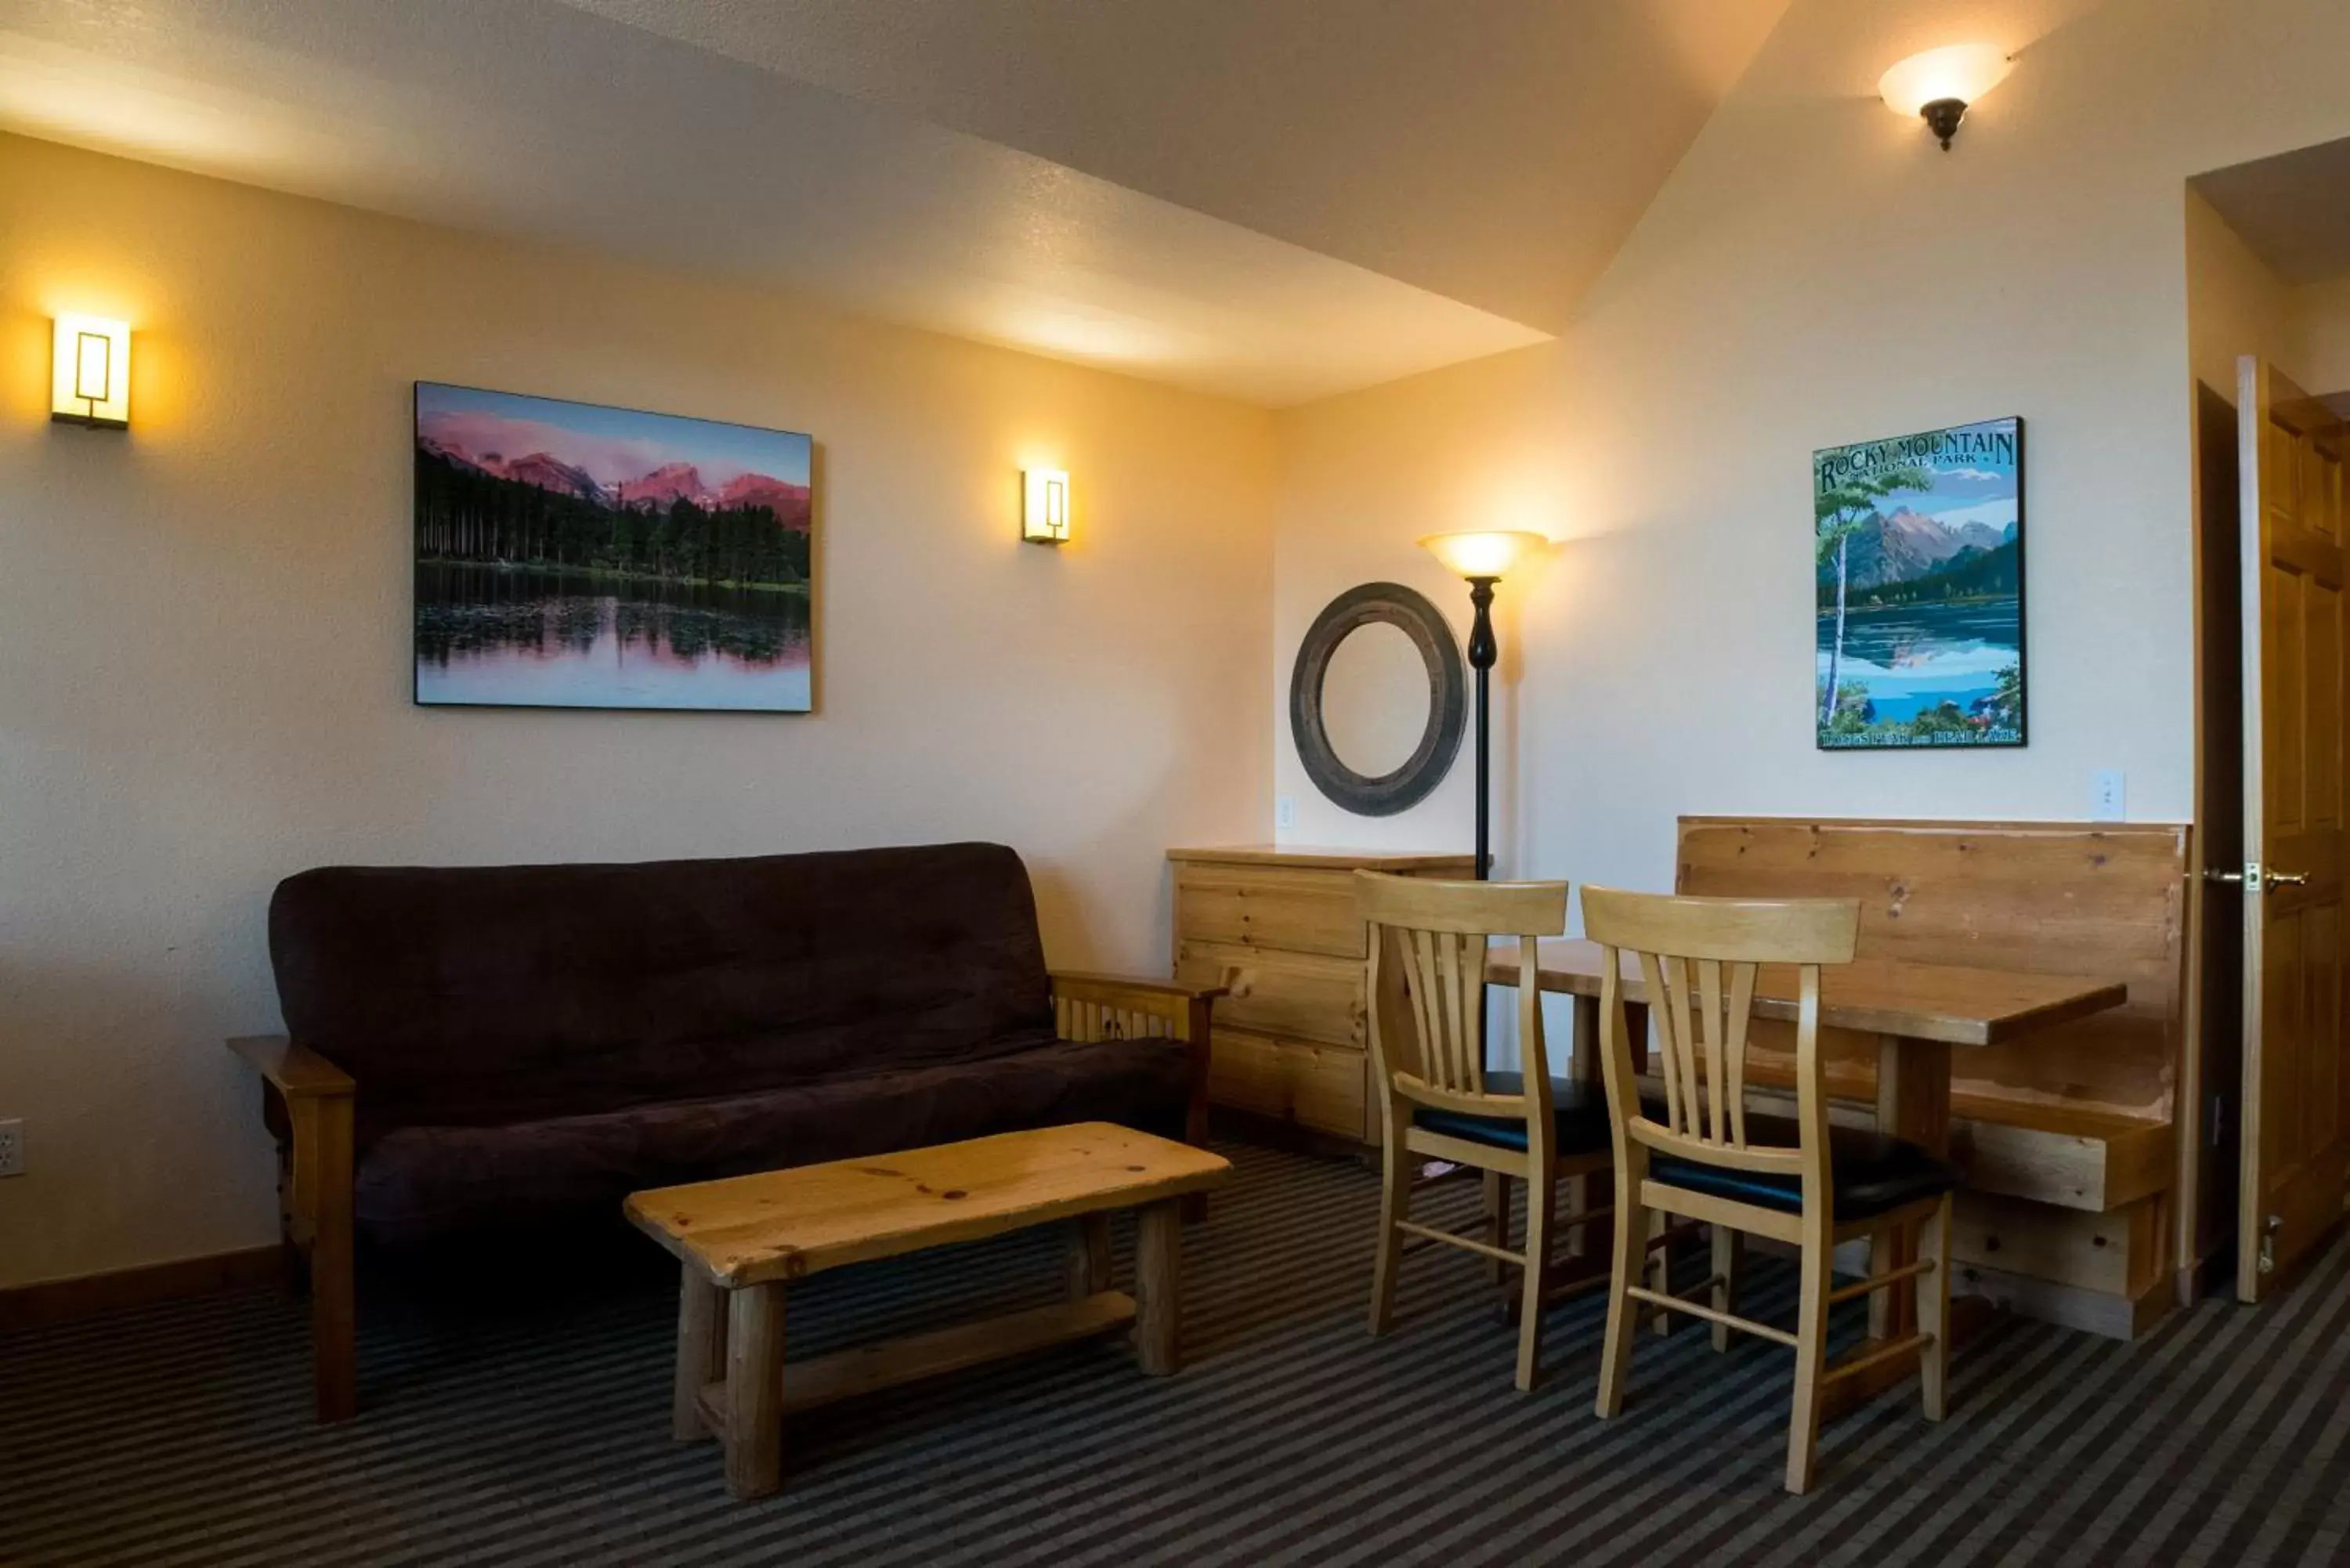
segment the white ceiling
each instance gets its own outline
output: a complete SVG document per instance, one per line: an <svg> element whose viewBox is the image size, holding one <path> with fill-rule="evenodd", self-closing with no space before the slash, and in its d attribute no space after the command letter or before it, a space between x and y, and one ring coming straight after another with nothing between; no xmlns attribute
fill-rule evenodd
<svg viewBox="0 0 2350 1568"><path fill-rule="evenodd" d="M1782 0L566 0L580 8L1004 144L1378 271L1550 332L1558 330L1787 5Z"/></svg>
<svg viewBox="0 0 2350 1568"><path fill-rule="evenodd" d="M1539 340L1563 323L1788 1L1782 0L10 0L0 11L0 129L453 226L567 244L784 286L875 316L1273 405L1290 404Z"/></svg>
<svg viewBox="0 0 2350 1568"><path fill-rule="evenodd" d="M2350 138L2220 170L2196 177L2192 183L2252 251L2287 283L2300 285L2350 275Z"/></svg>

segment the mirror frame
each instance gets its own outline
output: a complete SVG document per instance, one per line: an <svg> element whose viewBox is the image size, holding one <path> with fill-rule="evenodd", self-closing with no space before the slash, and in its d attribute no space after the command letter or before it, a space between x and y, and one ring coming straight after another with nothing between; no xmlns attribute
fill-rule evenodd
<svg viewBox="0 0 2350 1568"><path fill-rule="evenodd" d="M1465 661L1450 624L1430 600L1411 588L1393 583L1368 583L1342 593L1319 614L1303 639L1294 667L1290 695L1290 721L1293 741L1307 775L1326 797L1352 814L1373 816L1395 815L1423 800L1447 774L1461 748L1467 723ZM1347 635L1372 622L1395 626L1408 636L1421 655L1429 683L1429 717L1417 748L1399 768L1379 775L1366 775L1347 766L1332 747L1323 713L1323 688L1331 658Z"/></svg>

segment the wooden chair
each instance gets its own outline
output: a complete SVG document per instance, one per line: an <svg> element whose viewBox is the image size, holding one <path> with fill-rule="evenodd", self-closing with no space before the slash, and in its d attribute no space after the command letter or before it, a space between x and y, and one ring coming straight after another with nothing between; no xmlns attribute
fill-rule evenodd
<svg viewBox="0 0 2350 1568"><path fill-rule="evenodd" d="M1607 1170L1611 1158L1604 1098L1588 1087L1551 1080L1537 988L1518 989L1521 1073L1488 1073L1484 1062L1484 975L1489 937L1516 935L1525 974L1534 972L1536 939L1564 932L1567 884L1442 881L1357 871L1357 910L1368 926L1367 984L1373 1079L1383 1131L1384 1187L1370 1315L1371 1332L1382 1334L1390 1324L1402 1238L1410 1235L1481 1253L1523 1272L1516 1387L1529 1391L1536 1382L1546 1269L1555 1224L1554 1180ZM1413 1180L1423 1156L1445 1159L1485 1172L1486 1237L1481 1239L1417 1223L1408 1217ZM1510 1179L1527 1183L1526 1238L1522 1251L1509 1250ZM1572 1230L1607 1216L1604 1208L1565 1217Z"/></svg>
<svg viewBox="0 0 2350 1568"><path fill-rule="evenodd" d="M1790 1492L1805 1492L1813 1475L1821 1392L1826 1385L1893 1355L1918 1349L1926 1418L1944 1416L1953 1168L1919 1147L1863 1129L1831 1128L1819 1040L1820 966L1851 961L1856 948L1859 906L1852 900L1760 901L1644 895L1586 887L1582 894L1586 934L1604 949L1601 1054L1613 1129L1617 1234L1596 1414L1610 1418L1620 1409L1641 1305L1711 1319L1716 1349L1725 1349L1731 1328L1793 1346L1797 1356L1784 1484ZM1744 1098L1747 1034L1759 964L1799 965L1795 1119L1748 1115ZM1918 1276L1919 1331L1830 1367L1825 1361L1829 1306ZM1799 1248L1800 1292L1794 1332L1734 1315L1740 1232L1762 1235ZM1648 1210L1712 1226L1714 1271L1703 1286L1683 1296L1637 1282L1649 1239ZM1832 1284L1833 1248L1852 1237L1929 1221L1932 1239L1915 1262L1841 1287ZM1666 1121L1644 1111L1625 1017L1623 953L1636 953L1657 1030Z"/></svg>

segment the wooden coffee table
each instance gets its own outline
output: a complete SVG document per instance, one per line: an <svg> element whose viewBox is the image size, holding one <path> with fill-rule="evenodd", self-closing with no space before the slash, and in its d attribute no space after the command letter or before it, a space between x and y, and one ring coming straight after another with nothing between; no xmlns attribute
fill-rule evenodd
<svg viewBox="0 0 2350 1568"><path fill-rule="evenodd" d="M672 1426L678 1439L722 1438L729 1489L740 1499L779 1490L784 1413L1131 1325L1142 1371L1165 1376L1178 1370L1181 1199L1224 1183L1232 1168L1222 1158L1191 1147L1105 1123L1019 1132L897 1153L638 1192L625 1201L629 1219L681 1260L681 1282ZM787 1282L827 1270L1057 1221L1070 1224L1066 1302L859 1347L783 1368L785 1293ZM1135 1295L1110 1289L1109 1212L1139 1210Z"/></svg>

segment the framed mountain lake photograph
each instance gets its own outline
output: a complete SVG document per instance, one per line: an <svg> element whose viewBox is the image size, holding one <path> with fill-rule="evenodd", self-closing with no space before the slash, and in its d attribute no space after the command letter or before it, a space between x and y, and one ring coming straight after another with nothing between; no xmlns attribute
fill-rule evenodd
<svg viewBox="0 0 2350 1568"><path fill-rule="evenodd" d="M798 433L420 381L414 389L414 699L419 704L805 712L811 709L811 436Z"/></svg>
<svg viewBox="0 0 2350 1568"><path fill-rule="evenodd" d="M1827 750L2024 745L2025 738L2023 422L2009 418L1814 452L1816 649L1814 713L1818 747Z"/></svg>

